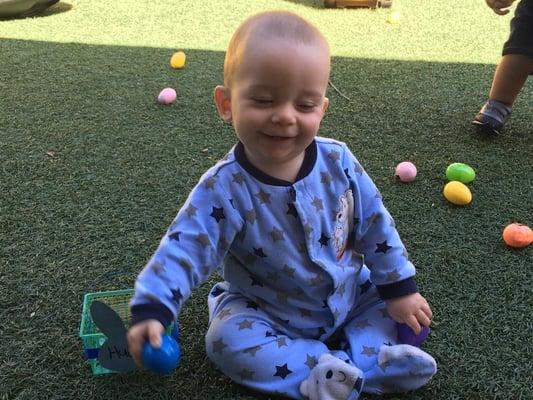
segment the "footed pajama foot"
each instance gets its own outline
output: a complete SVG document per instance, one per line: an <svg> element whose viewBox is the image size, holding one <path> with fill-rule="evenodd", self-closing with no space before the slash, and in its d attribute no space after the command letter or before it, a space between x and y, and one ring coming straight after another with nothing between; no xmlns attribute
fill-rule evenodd
<svg viewBox="0 0 533 400"><path fill-rule="evenodd" d="M419 388L425 385L436 372L437 368L434 358L419 348L410 345L402 344L391 346L382 346L378 354L378 365L365 373L365 380L364 391L368 393L390 393L411 391Z"/></svg>

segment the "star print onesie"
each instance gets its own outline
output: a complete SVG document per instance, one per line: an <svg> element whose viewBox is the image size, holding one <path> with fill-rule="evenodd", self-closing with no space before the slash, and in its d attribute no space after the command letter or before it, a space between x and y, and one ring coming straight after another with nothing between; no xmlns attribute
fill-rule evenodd
<svg viewBox="0 0 533 400"><path fill-rule="evenodd" d="M260 391L278 394L297 399L314 398L304 384L314 368L319 368L321 356L327 353L357 373L345 398L320 395L316 398L356 399L360 392L381 393L410 390L424 385L435 372L435 361L421 349L412 354L411 346L398 345L396 323L387 315L384 300L417 292L414 268L374 184L344 143L318 137L306 150L304 162L294 183L283 181L267 175L253 166L246 158L242 144L238 143L228 155L205 173L191 193L145 268L138 277L131 306L133 323L154 317L166 325L174 319L193 289L205 281L218 267L222 266L224 281L216 284L209 294L209 327L206 337L206 349L211 360L234 381ZM345 371L336 375L324 367L324 377L347 376Z"/></svg>

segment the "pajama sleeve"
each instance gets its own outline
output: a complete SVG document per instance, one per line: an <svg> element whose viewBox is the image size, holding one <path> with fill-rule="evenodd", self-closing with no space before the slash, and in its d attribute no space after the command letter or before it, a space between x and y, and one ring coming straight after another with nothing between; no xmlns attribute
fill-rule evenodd
<svg viewBox="0 0 533 400"><path fill-rule="evenodd" d="M206 173L191 193L161 241L156 251L138 277L135 286L135 293L131 303L132 323L134 324L146 319L158 319L165 327L177 316L185 300L190 296L193 289L207 280L209 276L221 263L229 248L231 243L243 225L242 220L233 207L231 198L219 182L220 176Z"/></svg>
<svg viewBox="0 0 533 400"><path fill-rule="evenodd" d="M350 183L354 198L354 250L364 256L364 261L371 272L371 280L375 284L382 299L390 299L418 292L414 278L415 268L408 258L406 249L400 238L395 226L393 219L383 204L381 195L371 179L347 147L344 159L344 167Z"/></svg>

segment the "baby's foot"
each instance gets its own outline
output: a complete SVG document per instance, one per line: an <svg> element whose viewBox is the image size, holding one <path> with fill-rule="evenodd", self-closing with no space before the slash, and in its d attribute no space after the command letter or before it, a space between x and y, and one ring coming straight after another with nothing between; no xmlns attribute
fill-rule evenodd
<svg viewBox="0 0 533 400"><path fill-rule="evenodd" d="M300 392L305 396L311 400L354 400L358 398L363 384L362 373L359 369L335 357L328 353L325 353L319 358L318 363L311 371L310 376L300 384Z"/></svg>
<svg viewBox="0 0 533 400"><path fill-rule="evenodd" d="M365 373L365 384L364 391L370 393L385 393L404 392L417 389L425 385L431 378L435 374L437 369L436 362L431 356L419 348L410 345L402 344L391 346L382 346L378 354L378 365Z"/></svg>

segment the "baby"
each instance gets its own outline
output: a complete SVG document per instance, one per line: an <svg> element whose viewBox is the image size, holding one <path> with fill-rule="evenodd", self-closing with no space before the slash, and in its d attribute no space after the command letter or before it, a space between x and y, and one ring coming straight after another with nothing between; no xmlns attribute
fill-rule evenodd
<svg viewBox="0 0 533 400"><path fill-rule="evenodd" d="M219 116L234 127L237 143L228 154L201 177L136 282L136 292L131 304L133 324L128 333L130 351L137 363L141 364L140 353L146 339L158 347L163 329L176 318L192 290L203 282L221 265L224 279L213 287L209 295L209 327L205 338L208 357L233 381L259 391L299 399L357 399L361 392L382 393L410 391L425 385L436 372L435 359L417 347L398 343L396 322L406 323L416 333L430 324L432 312L424 297L419 294L414 279L415 269L374 184L344 143L316 136L328 105L326 94L330 70L330 55L327 42L317 28L298 16L289 12L275 11L252 16L241 24L230 41L224 64L224 86L215 87L214 99Z"/></svg>

